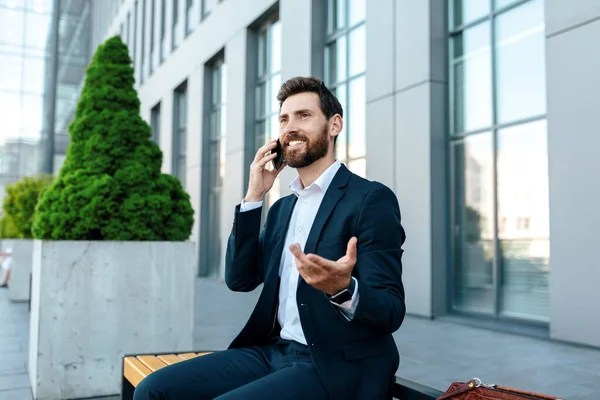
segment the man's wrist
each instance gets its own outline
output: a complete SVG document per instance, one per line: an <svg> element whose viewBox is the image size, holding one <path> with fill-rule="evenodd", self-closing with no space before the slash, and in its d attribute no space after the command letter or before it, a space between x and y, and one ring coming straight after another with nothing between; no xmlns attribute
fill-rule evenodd
<svg viewBox="0 0 600 400"><path fill-rule="evenodd" d="M336 292L331 295L327 295L330 301L334 302L337 304L341 304L351 299L356 289L356 284L355 280L351 277L348 285L344 288Z"/></svg>
<svg viewBox="0 0 600 400"><path fill-rule="evenodd" d="M243 200L244 200L244 202L252 203L255 202L259 202L263 201L264 197L265 196L246 195Z"/></svg>

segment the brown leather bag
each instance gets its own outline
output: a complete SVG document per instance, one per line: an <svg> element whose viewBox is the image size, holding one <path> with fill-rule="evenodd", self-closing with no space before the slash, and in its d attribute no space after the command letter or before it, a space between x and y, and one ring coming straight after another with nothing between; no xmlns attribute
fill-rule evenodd
<svg viewBox="0 0 600 400"><path fill-rule="evenodd" d="M479 378L474 378L467 382L453 382L444 394L436 400L444 400L448 399L453 400L563 400L557 397L531 392L493 384L483 384Z"/></svg>

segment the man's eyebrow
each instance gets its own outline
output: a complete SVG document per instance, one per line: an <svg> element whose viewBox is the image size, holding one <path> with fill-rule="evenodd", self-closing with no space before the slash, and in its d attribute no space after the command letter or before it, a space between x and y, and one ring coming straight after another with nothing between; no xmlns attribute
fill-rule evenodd
<svg viewBox="0 0 600 400"><path fill-rule="evenodd" d="M308 109L301 109L293 112L293 114L297 114L308 113L314 112L312 110ZM286 117L288 117L288 113L282 113L284 114L280 114L279 118Z"/></svg>

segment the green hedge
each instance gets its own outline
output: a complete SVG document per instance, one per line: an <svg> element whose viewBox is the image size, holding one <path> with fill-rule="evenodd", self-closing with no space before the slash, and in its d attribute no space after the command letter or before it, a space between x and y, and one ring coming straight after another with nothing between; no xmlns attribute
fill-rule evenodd
<svg viewBox="0 0 600 400"><path fill-rule="evenodd" d="M159 147L150 140L150 127L139 115L140 102L134 87L134 76L128 49L119 36L115 36L100 45L86 71L86 78L74 119L69 128L70 140L65 161L56 180L42 195L38 203L33 230L35 238L55 240L92 240L183 241L189 238L193 223L193 212L188 195L177 178L161 173L162 153Z"/></svg>
<svg viewBox="0 0 600 400"><path fill-rule="evenodd" d="M33 238L32 231L32 226L35 210L40 194L52 181L52 176L43 174L33 177L26 177L19 181L8 185L5 189L6 195L3 201L4 218L2 229L4 233L13 237L29 239Z"/></svg>

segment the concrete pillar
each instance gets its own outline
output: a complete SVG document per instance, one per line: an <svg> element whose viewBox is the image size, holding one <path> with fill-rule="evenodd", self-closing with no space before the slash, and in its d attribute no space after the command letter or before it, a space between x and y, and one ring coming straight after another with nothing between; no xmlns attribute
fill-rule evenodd
<svg viewBox="0 0 600 400"><path fill-rule="evenodd" d="M447 91L446 68L447 31L445 2L434 0L416 2L411 0L383 0L376 2L367 2L367 64L366 68L367 102L367 173L369 179L378 180L394 189L398 197L407 238L403 277L407 299L407 309L409 313L428 317L445 312L447 256L446 239L446 203L447 199L445 178L446 156L446 105Z"/></svg>
<svg viewBox="0 0 600 400"><path fill-rule="evenodd" d="M600 270L598 262L597 228L600 224L600 214L597 207L600 202L600 185L596 172L600 170L600 159L597 154L600 147L597 117L600 106L600 90L598 40L600 36L600 3L595 0L583 0L578 2L575 8L570 0L545 0L546 24L546 45L548 144L550 212L550 244L551 262L550 285L551 307L550 318L550 334L552 338L596 346L600 346L600 319L598 315Z"/></svg>

